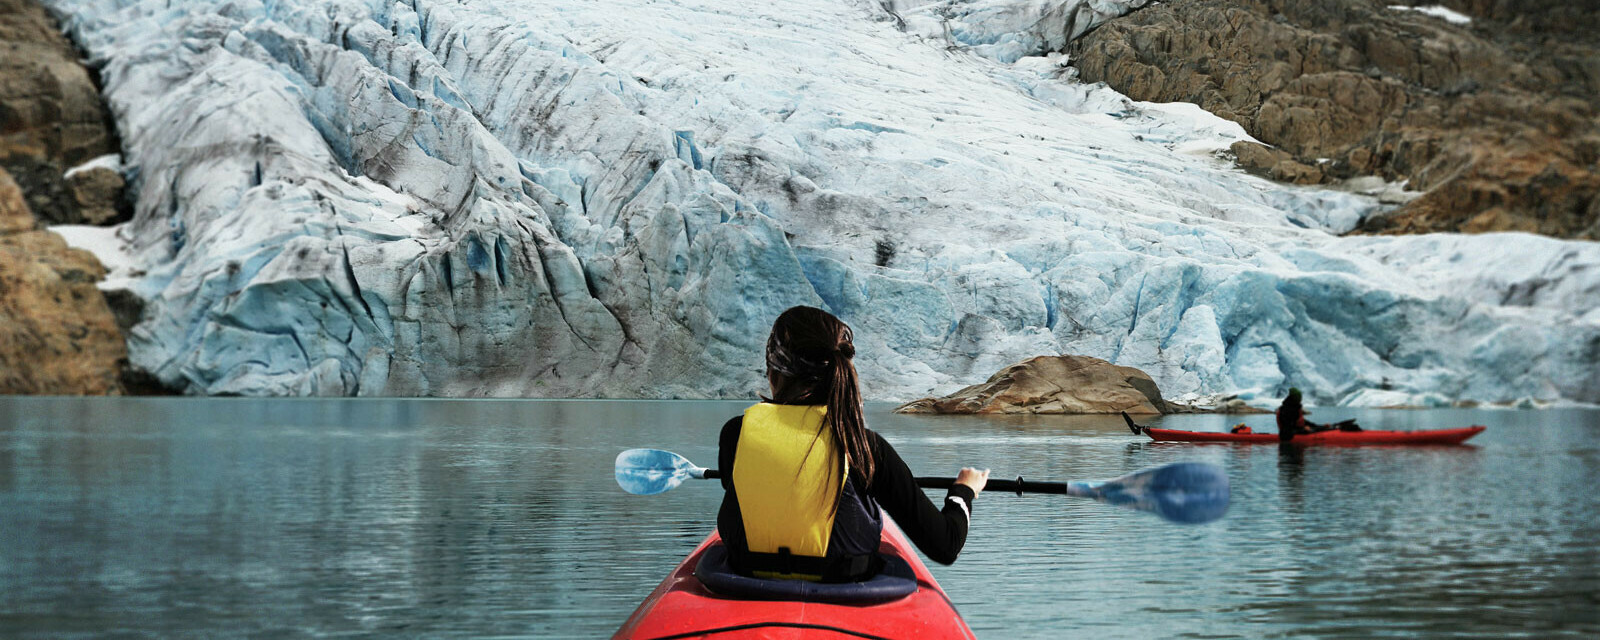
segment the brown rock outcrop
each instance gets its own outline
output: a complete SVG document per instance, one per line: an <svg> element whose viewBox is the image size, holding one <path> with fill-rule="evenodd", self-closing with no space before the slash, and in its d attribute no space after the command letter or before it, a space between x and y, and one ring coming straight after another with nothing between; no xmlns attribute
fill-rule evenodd
<svg viewBox="0 0 1600 640"><path fill-rule="evenodd" d="M1321 169L1300 163L1290 153L1254 142L1241 140L1232 144L1229 151L1234 154L1237 164L1248 171L1277 180L1299 184L1316 184L1322 182L1324 176Z"/></svg>
<svg viewBox="0 0 1600 640"><path fill-rule="evenodd" d="M1071 45L1069 51L1083 81L1102 81L1138 100L1191 102L1242 125L1250 134L1278 149L1243 149L1241 165L1277 179L1302 183L1367 175L1409 180L1408 188L1427 192L1394 212L1367 222L1365 231L1396 232L1521 230L1568 238L1600 239L1600 40L1600 5L1542 0L1450 0L1444 3L1476 19L1464 27L1417 12L1388 9L1397 0L1174 0L1113 20Z"/></svg>
<svg viewBox="0 0 1600 640"><path fill-rule="evenodd" d="M127 357L126 345L103 295L94 284L105 276L103 267L91 253L69 247L59 235L39 228L16 183L0 168L0 394L120 394L119 376Z"/></svg>
<svg viewBox="0 0 1600 640"><path fill-rule="evenodd" d="M1015 414L1113 414L1124 411L1133 414L1160 414L1172 411L1153 380L1146 374L1134 368L1116 365L1101 359L1085 356L1039 356L1001 370L983 383L966 387L942 398L926 398L908 403L895 409L899 413L978 414L1000 413Z"/></svg>
<svg viewBox="0 0 1600 640"><path fill-rule="evenodd" d="M120 201L125 184L125 180L119 172L103 167L95 167L85 170L79 171L65 180L75 214L82 224L105 226L127 217L123 212Z"/></svg>
<svg viewBox="0 0 1600 640"><path fill-rule="evenodd" d="M8 170L22 187L32 211L48 223L81 223L85 221L62 175L65 170L99 156L119 152L111 120L92 74L80 63L73 45L58 31L55 22L35 0L0 0L0 166Z"/></svg>

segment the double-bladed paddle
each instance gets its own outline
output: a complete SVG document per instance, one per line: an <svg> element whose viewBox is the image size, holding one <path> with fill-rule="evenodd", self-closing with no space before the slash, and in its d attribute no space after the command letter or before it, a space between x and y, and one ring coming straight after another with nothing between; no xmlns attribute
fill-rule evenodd
<svg viewBox="0 0 1600 640"><path fill-rule="evenodd" d="M1133 420L1126 412L1120 412L1127 425L1135 435L1139 435L1146 434L1148 428L1137 424Z"/></svg>
<svg viewBox="0 0 1600 640"><path fill-rule="evenodd" d="M1089 498L1106 503L1151 512L1171 521L1183 523L1203 523L1218 519L1225 514L1230 500L1229 480L1221 469L1213 465L1195 462L1178 462L1133 472L1111 480L1098 481L1044 482L1017 480L989 480L985 490L1059 494ZM718 470L699 467L676 453L654 449L631 449L621 452L616 458L615 477L622 489L630 494L653 495L669 491L688 479L720 479ZM920 487L934 489L948 488L955 482L954 478L927 477L915 479Z"/></svg>

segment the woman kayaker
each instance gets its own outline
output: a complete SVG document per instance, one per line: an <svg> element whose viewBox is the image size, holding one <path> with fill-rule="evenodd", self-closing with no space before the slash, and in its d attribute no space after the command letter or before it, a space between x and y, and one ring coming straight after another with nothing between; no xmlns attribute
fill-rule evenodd
<svg viewBox="0 0 1600 640"><path fill-rule="evenodd" d="M720 478L726 493L718 515L718 526L734 570L752 576L843 582L861 580L876 573L883 512L888 514L927 557L942 564L953 563L965 543L973 501L985 486L989 471L964 468L938 508L916 484L911 471L889 444L865 426L854 357L853 333L847 325L822 309L801 306L788 309L776 319L766 345L766 371L772 395L723 425L719 442L719 469L733 470Z"/></svg>

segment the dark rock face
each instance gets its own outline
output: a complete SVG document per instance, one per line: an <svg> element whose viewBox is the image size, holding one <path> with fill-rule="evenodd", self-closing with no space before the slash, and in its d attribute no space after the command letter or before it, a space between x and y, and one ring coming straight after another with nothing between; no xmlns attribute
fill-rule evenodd
<svg viewBox="0 0 1600 640"><path fill-rule="evenodd" d="M89 252L68 247L60 235L40 228L24 202L20 189L5 171L0 168L0 394L121 394L120 376L127 361L127 347L105 299L95 284L105 276L101 263Z"/></svg>
<svg viewBox="0 0 1600 640"><path fill-rule="evenodd" d="M1471 25L1457 25L1426 14L1389 9L1390 0L1175 0L1116 19L1072 44L1069 51L1084 81L1102 81L1138 100L1191 102L1240 124L1253 136L1276 147L1234 149L1242 166L1280 180L1305 183L1364 175L1409 180L1408 188L1427 193L1387 216L1368 221L1366 231L1391 233L1520 230L1567 238L1600 239L1600 28L1600 4L1528 0L1454 0L1444 3L1474 18Z"/></svg>
<svg viewBox="0 0 1600 640"><path fill-rule="evenodd" d="M65 170L99 156L118 152L119 146L107 111L91 73L79 63L77 51L57 29L54 20L33 0L0 0L0 166L9 171L27 196L30 209L47 223L86 223L74 193L62 176ZM88 205L91 217L105 217L103 202L96 200ZM110 197L113 214L120 194Z"/></svg>

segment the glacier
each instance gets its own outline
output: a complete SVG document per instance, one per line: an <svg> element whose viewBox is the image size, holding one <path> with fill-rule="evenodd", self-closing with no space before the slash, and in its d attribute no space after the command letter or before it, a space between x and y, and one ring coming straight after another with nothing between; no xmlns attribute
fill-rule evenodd
<svg viewBox="0 0 1600 640"><path fill-rule="evenodd" d="M1217 153L1247 134L1191 105L1136 103L1101 85L1080 84L1056 48L1095 24L1147 4L1142 0L999 1L926 3L806 0L777 4L708 0L602 0L584 3L345 0L45 0L98 69L123 138L123 169L137 193L134 219L117 230L123 263L112 279L147 302L128 338L132 362L191 394L748 398L761 390L761 351L770 320L792 304L822 305L855 327L865 395L895 401L951 391L1031 355L1087 354L1148 371L1170 398L1226 393L1263 401L1298 385L1315 405L1440 405L1462 400L1600 403L1600 245L1523 235L1341 236L1384 205L1358 194L1274 184L1236 170Z"/></svg>

